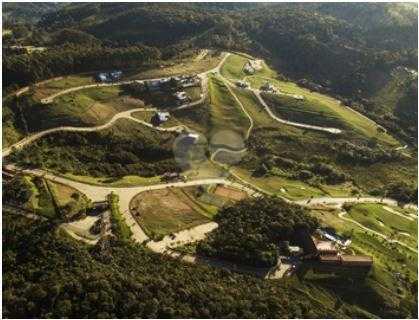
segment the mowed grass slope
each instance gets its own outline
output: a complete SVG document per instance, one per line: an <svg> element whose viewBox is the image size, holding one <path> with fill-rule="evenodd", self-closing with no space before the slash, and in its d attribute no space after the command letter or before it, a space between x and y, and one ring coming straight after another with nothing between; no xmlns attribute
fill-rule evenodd
<svg viewBox="0 0 419 320"><path fill-rule="evenodd" d="M348 217L360 223L368 228L381 233L389 237L395 238L404 243L409 244L415 247L417 246L417 220L409 216L399 215L391 212L392 208L377 204L357 204L352 207L348 213Z"/></svg>
<svg viewBox="0 0 419 320"><path fill-rule="evenodd" d="M243 137L244 137L249 126L249 121L245 114L229 91L225 84L219 78L211 77L209 81L210 110L211 116L211 135L222 130L230 130L234 131Z"/></svg>
<svg viewBox="0 0 419 320"><path fill-rule="evenodd" d="M329 96L303 88L292 82L279 80L276 72L271 69L264 63L261 65L264 67L253 75L246 75L243 68L248 59L241 55L233 54L227 58L221 70L223 76L230 79L243 79L249 82L254 89L258 89L267 81L271 83L282 92L288 94L305 96L305 100L301 102L290 97L282 96L275 97L275 101L270 101L269 105L273 105L272 110L278 109L279 114L284 116L285 120L291 120L312 125L329 126L334 123L338 127L351 130L368 138L375 138L384 144L396 145L400 144L393 137L379 130L377 125L372 121L344 106L337 100ZM286 118L287 115L292 118ZM324 115L324 121L321 120Z"/></svg>

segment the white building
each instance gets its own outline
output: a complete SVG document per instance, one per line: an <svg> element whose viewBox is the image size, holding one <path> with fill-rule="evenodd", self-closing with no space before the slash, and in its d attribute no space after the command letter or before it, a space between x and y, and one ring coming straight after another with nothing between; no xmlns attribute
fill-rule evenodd
<svg viewBox="0 0 419 320"><path fill-rule="evenodd" d="M170 117L170 113L168 112L157 112L157 117L159 121L160 122L164 122L168 121Z"/></svg>

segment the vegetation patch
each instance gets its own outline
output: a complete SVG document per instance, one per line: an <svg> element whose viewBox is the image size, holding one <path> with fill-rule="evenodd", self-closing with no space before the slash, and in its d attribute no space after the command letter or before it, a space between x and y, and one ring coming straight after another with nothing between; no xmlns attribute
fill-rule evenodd
<svg viewBox="0 0 419 320"><path fill-rule="evenodd" d="M108 197L109 207L110 205L111 217L112 233L120 240L125 242L129 241L132 235L132 232L130 228L126 223L125 219L120 211L119 206L119 198L117 194L111 193Z"/></svg>
<svg viewBox="0 0 419 320"><path fill-rule="evenodd" d="M279 241L287 241L291 240L296 229L301 228L306 228L312 232L317 225L317 220L308 215L305 210L298 206L286 203L285 201L275 198L264 198L250 199L241 201L232 206L225 207L216 215L214 220L218 223L218 228L211 232L206 239L199 243L197 249L198 254L224 259L256 267L273 267L278 263Z"/></svg>
<svg viewBox="0 0 419 320"><path fill-rule="evenodd" d="M198 205L185 194L186 190L182 188L167 188L165 189L142 192L135 197L131 202L130 207L135 218L151 238L156 239L162 238L163 236L196 226L208 222L207 214L203 214L204 209Z"/></svg>
<svg viewBox="0 0 419 320"><path fill-rule="evenodd" d="M40 100L46 98L63 90L75 87L86 85L94 84L95 82L92 75L71 75L70 76L60 77L55 80L49 81L48 80L35 85L31 87L31 91L33 91L33 95L35 99Z"/></svg>
<svg viewBox="0 0 419 320"><path fill-rule="evenodd" d="M34 166L49 169L63 173L69 173L82 176L105 177L115 179L130 175L137 175L145 177L151 177L179 170L173 156L172 147L175 136L171 133L157 132L142 125L129 120L120 120L110 128L102 131L87 133L77 133L65 132L48 135L10 156L11 160L22 166Z"/></svg>

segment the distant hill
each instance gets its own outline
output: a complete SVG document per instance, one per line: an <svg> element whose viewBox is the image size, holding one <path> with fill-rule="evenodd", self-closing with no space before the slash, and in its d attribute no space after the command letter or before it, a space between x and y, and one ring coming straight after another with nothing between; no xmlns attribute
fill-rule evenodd
<svg viewBox="0 0 419 320"><path fill-rule="evenodd" d="M14 2L2 2L2 12L3 22L8 22L13 21L17 22L32 23L36 22L45 14L63 7L66 3L46 2L40 2L34 3L28 2L24 3Z"/></svg>

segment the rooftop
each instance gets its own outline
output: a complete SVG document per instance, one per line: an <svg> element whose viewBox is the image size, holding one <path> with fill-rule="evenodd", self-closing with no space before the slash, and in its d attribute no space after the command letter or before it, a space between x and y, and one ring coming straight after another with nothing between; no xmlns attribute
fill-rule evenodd
<svg viewBox="0 0 419 320"><path fill-rule="evenodd" d="M338 251L333 243L334 242L328 241L315 241L315 245L318 251L324 251L322 252L328 251L333 252Z"/></svg>

